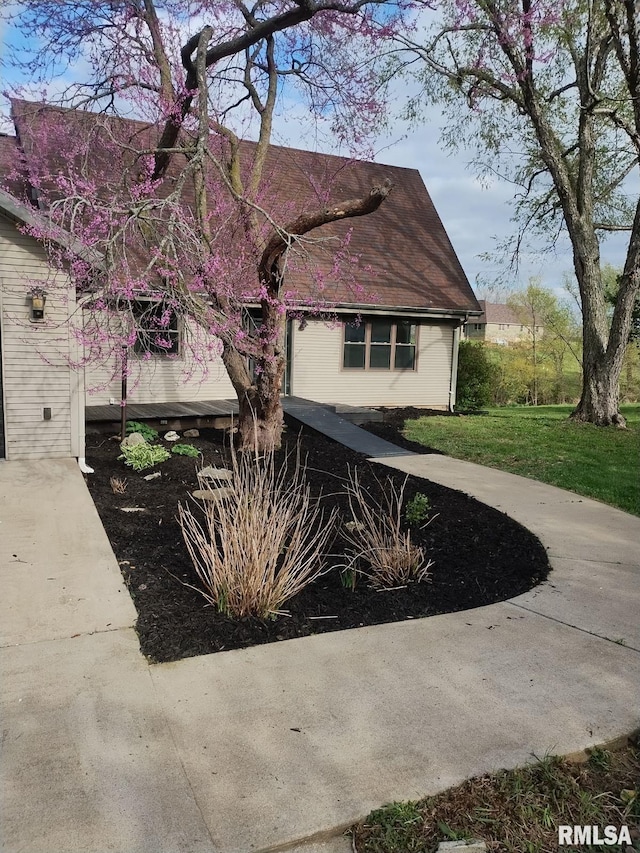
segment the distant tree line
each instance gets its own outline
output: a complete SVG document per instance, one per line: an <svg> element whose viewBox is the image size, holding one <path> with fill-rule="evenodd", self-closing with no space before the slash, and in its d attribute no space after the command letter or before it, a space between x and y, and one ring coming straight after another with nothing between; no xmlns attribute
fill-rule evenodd
<svg viewBox="0 0 640 853"><path fill-rule="evenodd" d="M526 289L510 296L506 301L524 329L523 339L507 346L488 342L461 341L459 354L457 411L474 411L490 405L541 405L575 403L579 400L582 386L582 326L569 305L563 302L550 290L543 287L533 278ZM636 306L635 316L620 378L620 398L622 402L637 402L640 398L640 306ZM612 314L616 299L618 276L613 268L607 267L606 273L608 299Z"/></svg>

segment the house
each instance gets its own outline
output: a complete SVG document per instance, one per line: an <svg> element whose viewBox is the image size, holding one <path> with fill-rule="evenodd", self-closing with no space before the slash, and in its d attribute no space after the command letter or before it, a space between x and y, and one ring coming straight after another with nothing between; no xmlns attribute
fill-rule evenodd
<svg viewBox="0 0 640 853"><path fill-rule="evenodd" d="M299 314L287 322L287 365L283 393L324 403L372 406L420 406L445 410L454 407L459 337L464 323L481 311L418 171L274 146L269 152L266 169L271 192L298 212L307 209L319 186L328 186L335 201L363 195L374 185L389 177L395 188L377 212L347 223L336 223L322 228L323 240L309 248L310 262L292 272L286 286L295 290L303 307L316 286L314 272L319 271L325 283L323 297L331 307L331 323L314 313ZM84 406L113 405L116 414L121 390L120 377L110 364L80 366L73 324L81 314L71 277L47 297L44 318L30 316L33 287L50 276L46 253L36 238L25 233L23 226L40 213L30 202L28 182L18 187L13 167L20 153L28 170L34 144L43 138L41 122L53 108L17 100L12 106L17 137L0 137L0 169L10 180L0 198L0 345L2 356L3 439L0 452L10 459L53 456L84 456ZM169 356L164 348L139 361L136 379L129 391L129 403L222 401L236 396L218 354L209 355L206 375L191 378L182 357L181 341L191 330L178 322L167 331L172 336ZM333 271L332 237L342 238L350 231L350 254L362 261L358 271L359 297ZM63 121L92 121L92 114L57 109ZM117 120L135 138L146 126ZM52 168L56 168L56 140L50 140ZM137 359L134 347L129 358Z"/></svg>
<svg viewBox="0 0 640 853"><path fill-rule="evenodd" d="M529 339L532 331L530 327L522 323L510 306L503 303L492 303L485 300L479 300L479 304L482 311L482 315L471 318L464 326L464 337L469 340L478 340L503 345L514 343ZM536 326L536 335L542 335L544 329L540 326Z"/></svg>

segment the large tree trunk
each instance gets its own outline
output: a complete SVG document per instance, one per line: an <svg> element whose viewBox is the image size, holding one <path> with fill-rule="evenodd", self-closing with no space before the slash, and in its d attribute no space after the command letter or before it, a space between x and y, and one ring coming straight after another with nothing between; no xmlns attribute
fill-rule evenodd
<svg viewBox="0 0 640 853"><path fill-rule="evenodd" d="M572 237L574 248L574 264L581 294L583 310L583 371L581 399L571 416L574 420L592 423L601 426L615 425L621 428L625 427L625 420L619 411L619 382L628 336L628 324L616 324L610 329L607 315L601 276L599 248L595 234L581 234L577 228Z"/></svg>
<svg viewBox="0 0 640 853"><path fill-rule="evenodd" d="M625 420L619 411L619 382L620 370L607 365L603 358L596 362L590 359L585 359L584 367L583 384L581 399L571 416L574 420L592 423L601 426L617 425L620 429L625 427Z"/></svg>

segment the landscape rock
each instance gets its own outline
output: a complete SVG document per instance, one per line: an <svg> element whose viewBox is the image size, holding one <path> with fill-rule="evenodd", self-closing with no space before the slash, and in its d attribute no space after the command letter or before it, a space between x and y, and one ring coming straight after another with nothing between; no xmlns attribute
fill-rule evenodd
<svg viewBox="0 0 640 853"><path fill-rule="evenodd" d="M124 438L124 440L120 444L120 448L126 447L135 446L145 442L145 438L138 432L132 432Z"/></svg>
<svg viewBox="0 0 640 853"><path fill-rule="evenodd" d="M171 430L164 435L164 439L167 441L173 442L178 441L180 437L178 433L172 430Z"/></svg>
<svg viewBox="0 0 640 853"><path fill-rule="evenodd" d="M146 481L150 481L156 479L161 478L162 475L160 471L147 475L142 478Z"/></svg>
<svg viewBox="0 0 640 853"><path fill-rule="evenodd" d="M211 466L208 466L197 472L199 482L216 481L231 481L233 478L233 473L231 470L224 468L215 468Z"/></svg>
<svg viewBox="0 0 640 853"><path fill-rule="evenodd" d="M453 840L451 841L445 841L440 843L437 849L437 853L486 853L487 848L485 842L481 840Z"/></svg>
<svg viewBox="0 0 640 853"><path fill-rule="evenodd" d="M185 431L184 430L183 437L188 438L197 438L201 435L200 434L199 430L195 428L191 429L189 429Z"/></svg>
<svg viewBox="0 0 640 853"><path fill-rule="evenodd" d="M192 496L197 499L204 501L217 502L233 495L235 491L231 488L220 488L216 489L203 489L192 492Z"/></svg>

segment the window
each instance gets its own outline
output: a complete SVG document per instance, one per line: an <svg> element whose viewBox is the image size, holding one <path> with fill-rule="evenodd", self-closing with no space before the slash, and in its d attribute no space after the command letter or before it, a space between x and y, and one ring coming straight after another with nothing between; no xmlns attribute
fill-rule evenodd
<svg viewBox="0 0 640 853"><path fill-rule="evenodd" d="M372 319L357 325L346 323L344 329L343 368L348 369L385 370L414 370L416 363L416 347L417 325L405 320L392 321L384 319Z"/></svg>
<svg viewBox="0 0 640 853"><path fill-rule="evenodd" d="M134 346L134 352L138 354L149 353L153 355L178 355L180 346L180 333L178 316L173 308L167 303L162 301L158 302L150 300L139 300L131 304L137 334Z"/></svg>
<svg viewBox="0 0 640 853"><path fill-rule="evenodd" d="M483 327L483 324L479 323L475 323L473 324L475 332L476 331L481 331Z"/></svg>

